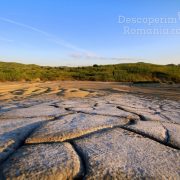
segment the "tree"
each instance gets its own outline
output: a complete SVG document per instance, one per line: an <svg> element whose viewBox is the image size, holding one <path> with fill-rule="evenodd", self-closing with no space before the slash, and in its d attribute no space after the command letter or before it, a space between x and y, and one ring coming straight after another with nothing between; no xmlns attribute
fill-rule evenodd
<svg viewBox="0 0 180 180"><path fill-rule="evenodd" d="M98 67L98 65L96 64L94 64L93 67Z"/></svg>

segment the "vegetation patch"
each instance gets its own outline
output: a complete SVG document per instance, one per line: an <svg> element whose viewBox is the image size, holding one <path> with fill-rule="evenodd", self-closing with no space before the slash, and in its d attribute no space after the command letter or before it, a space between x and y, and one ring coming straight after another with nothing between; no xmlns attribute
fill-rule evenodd
<svg viewBox="0 0 180 180"><path fill-rule="evenodd" d="M12 63L0 62L0 81L46 81L67 80L96 81L123 82L152 83L156 82L161 83L180 83L180 66L171 64L169 65L159 65L144 63L133 63L110 65L96 65L85 67L53 67L33 65L26 65L18 63Z"/></svg>

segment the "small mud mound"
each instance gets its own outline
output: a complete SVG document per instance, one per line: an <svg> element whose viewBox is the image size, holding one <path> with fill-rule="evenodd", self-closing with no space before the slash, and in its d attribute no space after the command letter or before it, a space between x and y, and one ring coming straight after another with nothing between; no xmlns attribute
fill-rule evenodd
<svg viewBox="0 0 180 180"><path fill-rule="evenodd" d="M71 88L69 89L62 89L59 93L58 91L57 95L62 96L65 98L73 98L78 97L82 98L87 96L91 94L89 91L80 90L80 89Z"/></svg>

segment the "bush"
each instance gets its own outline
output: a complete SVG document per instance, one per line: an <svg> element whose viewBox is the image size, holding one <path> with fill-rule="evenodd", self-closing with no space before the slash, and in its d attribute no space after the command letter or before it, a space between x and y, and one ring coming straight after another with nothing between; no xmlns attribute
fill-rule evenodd
<svg viewBox="0 0 180 180"><path fill-rule="evenodd" d="M78 80L101 81L105 81L128 82L152 82L156 81L161 82L165 82L180 83L180 65L158 65L143 63L131 63L127 64L107 65L102 65L100 66L96 64L92 66L86 67L54 67L31 65L25 65L17 63L10 63L0 62L0 81L23 81L21 80L32 81L39 79L44 81L61 80Z"/></svg>

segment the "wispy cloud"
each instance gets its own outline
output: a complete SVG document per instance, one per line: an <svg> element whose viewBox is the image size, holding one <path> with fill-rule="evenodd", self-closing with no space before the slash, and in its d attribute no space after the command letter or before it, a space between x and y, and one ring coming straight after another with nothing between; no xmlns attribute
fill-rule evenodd
<svg viewBox="0 0 180 180"><path fill-rule="evenodd" d="M134 58L120 57L105 57L97 55L93 53L82 53L78 52L76 53L71 53L70 56L71 57L75 59L85 59L96 60L96 59L104 61L105 60L109 60L117 62L123 61L132 62L139 61L143 61L143 59Z"/></svg>
<svg viewBox="0 0 180 180"><path fill-rule="evenodd" d="M19 26L33 31L44 35L46 36L50 36L52 35L48 33L39 29L32 26L27 25L13 20L6 18L0 17L0 20L5 22Z"/></svg>
<svg viewBox="0 0 180 180"><path fill-rule="evenodd" d="M45 36L46 39L51 42L64 47L71 50L75 51L79 51L84 53L88 53L89 51L72 44L72 43L66 41L52 34L42 30L33 26L32 26L19 22L6 18L2 17L0 17L0 20L11 24L16 25L23 28L30 30Z"/></svg>
<svg viewBox="0 0 180 180"><path fill-rule="evenodd" d="M74 45L68 42L63 40L56 37L50 36L52 37L47 38L49 39L46 39L56 44L67 48L80 53L82 54L86 53L90 53L90 51L84 49Z"/></svg>
<svg viewBox="0 0 180 180"><path fill-rule="evenodd" d="M0 36L0 41L6 42L10 42L9 43L13 42L13 40L5 38L5 37Z"/></svg>
<svg viewBox="0 0 180 180"><path fill-rule="evenodd" d="M73 58L84 59L98 59L96 58L101 57L96 54L92 52L80 52L76 51L78 52L71 53L69 56Z"/></svg>
<svg viewBox="0 0 180 180"><path fill-rule="evenodd" d="M94 59L103 60L101 61L109 60L117 62L122 61L135 61L139 60L140 62L140 59L127 58L111 57L106 57L98 55L95 53L89 50L84 49L77 46L58 37L53 34L50 33L40 29L33 26L29 25L19 22L7 18L1 17L0 16L0 21L1 21L12 24L23 28L40 34L43 35L46 40L55 44L73 51L73 53L69 54L69 57L76 59L87 59L91 60ZM5 39L7 38L0 37L0 41L13 42L13 40Z"/></svg>

